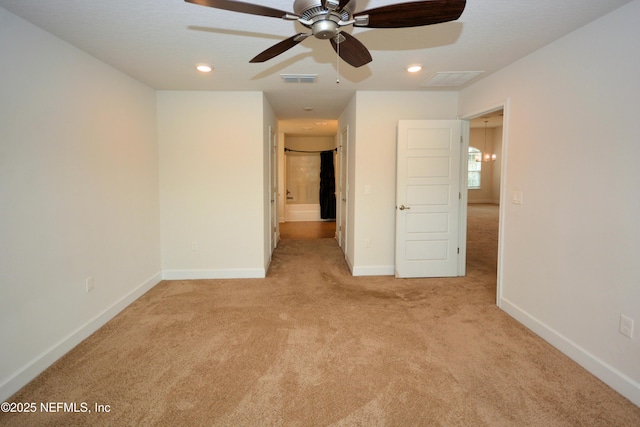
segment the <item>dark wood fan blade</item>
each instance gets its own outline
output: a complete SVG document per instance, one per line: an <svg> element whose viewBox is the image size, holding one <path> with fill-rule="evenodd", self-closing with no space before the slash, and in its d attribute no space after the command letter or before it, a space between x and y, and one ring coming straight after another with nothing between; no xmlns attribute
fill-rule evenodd
<svg viewBox="0 0 640 427"><path fill-rule="evenodd" d="M339 5L337 9L339 11L340 11L352 0L340 0Z"/></svg>
<svg viewBox="0 0 640 427"><path fill-rule="evenodd" d="M368 14L368 22L361 23L357 22L353 25L374 28L397 28L423 26L456 20L461 16L466 4L466 0L428 0L426 1L421 1L395 4L381 7L357 13L353 18L363 17Z"/></svg>
<svg viewBox="0 0 640 427"><path fill-rule="evenodd" d="M358 40L350 34L345 32L338 33L346 39L338 44L333 37L330 41L334 49L344 61L357 68L362 66L372 61L372 58L367 48Z"/></svg>
<svg viewBox="0 0 640 427"><path fill-rule="evenodd" d="M264 62L278 55L279 55L295 46L307 37L309 36L309 34L299 33L272 46L259 54L249 61L252 63L257 63Z"/></svg>
<svg viewBox="0 0 640 427"><path fill-rule="evenodd" d="M185 0L186 2L209 7L231 11L249 14L279 18L283 18L288 15L293 15L292 13L260 5L229 0Z"/></svg>

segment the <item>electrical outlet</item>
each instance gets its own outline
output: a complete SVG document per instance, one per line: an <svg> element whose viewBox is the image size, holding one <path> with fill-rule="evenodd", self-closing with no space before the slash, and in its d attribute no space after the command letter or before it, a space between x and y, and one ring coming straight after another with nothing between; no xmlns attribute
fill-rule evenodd
<svg viewBox="0 0 640 427"><path fill-rule="evenodd" d="M371 246L371 239L368 238L364 240L364 245L366 248L370 248Z"/></svg>
<svg viewBox="0 0 640 427"><path fill-rule="evenodd" d="M94 290L94 281L93 276L89 276L86 280L86 292L90 292Z"/></svg>
<svg viewBox="0 0 640 427"><path fill-rule="evenodd" d="M634 320L626 316L622 315L620 317L619 332L623 335L627 336L629 338L633 338Z"/></svg>
<svg viewBox="0 0 640 427"><path fill-rule="evenodd" d="M197 241L193 241L191 245L191 250L193 251L197 251L198 249L198 243Z"/></svg>

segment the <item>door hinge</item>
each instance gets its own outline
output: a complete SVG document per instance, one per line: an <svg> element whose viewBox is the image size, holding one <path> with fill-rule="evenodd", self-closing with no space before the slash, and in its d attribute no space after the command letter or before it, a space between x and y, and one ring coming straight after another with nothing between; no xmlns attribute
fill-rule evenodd
<svg viewBox="0 0 640 427"><path fill-rule="evenodd" d="M457 248L457 254L460 254L460 248Z"/></svg>
<svg viewBox="0 0 640 427"><path fill-rule="evenodd" d="M459 199L460 201L462 197L461 196L461 192L459 192Z"/></svg>
<svg viewBox="0 0 640 427"><path fill-rule="evenodd" d="M460 142L462 145L463 141L463 137L461 134L460 138Z"/></svg>

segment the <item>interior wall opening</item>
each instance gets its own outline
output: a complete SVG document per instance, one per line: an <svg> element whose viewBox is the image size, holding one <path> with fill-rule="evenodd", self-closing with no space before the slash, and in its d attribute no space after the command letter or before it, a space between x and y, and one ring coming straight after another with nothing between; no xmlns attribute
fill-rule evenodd
<svg viewBox="0 0 640 427"><path fill-rule="evenodd" d="M284 134L284 140L283 179L280 191L284 193L284 217L280 224L280 238L334 238L336 231L336 190L337 145L335 136L300 136Z"/></svg>
<svg viewBox="0 0 640 427"><path fill-rule="evenodd" d="M498 282L500 205L502 185L504 125L504 108L500 108L483 113L469 121L469 144L467 158L467 269L471 269L474 262L492 266L492 270L485 273L496 276L496 287Z"/></svg>

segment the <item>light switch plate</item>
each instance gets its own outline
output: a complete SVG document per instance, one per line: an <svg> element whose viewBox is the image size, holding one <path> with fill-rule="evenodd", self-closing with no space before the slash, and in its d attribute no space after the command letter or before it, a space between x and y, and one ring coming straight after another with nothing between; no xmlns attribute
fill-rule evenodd
<svg viewBox="0 0 640 427"><path fill-rule="evenodd" d="M85 286L86 284L86 292L90 292L94 290L95 286L94 284L94 280L93 276L90 276L86 278Z"/></svg>
<svg viewBox="0 0 640 427"><path fill-rule="evenodd" d="M633 338L634 320L626 316L622 315L620 317L620 321L619 332L623 335L627 336L629 338Z"/></svg>
<svg viewBox="0 0 640 427"><path fill-rule="evenodd" d="M523 192L518 190L514 190L512 193L512 203L515 204L522 205L523 201Z"/></svg>

